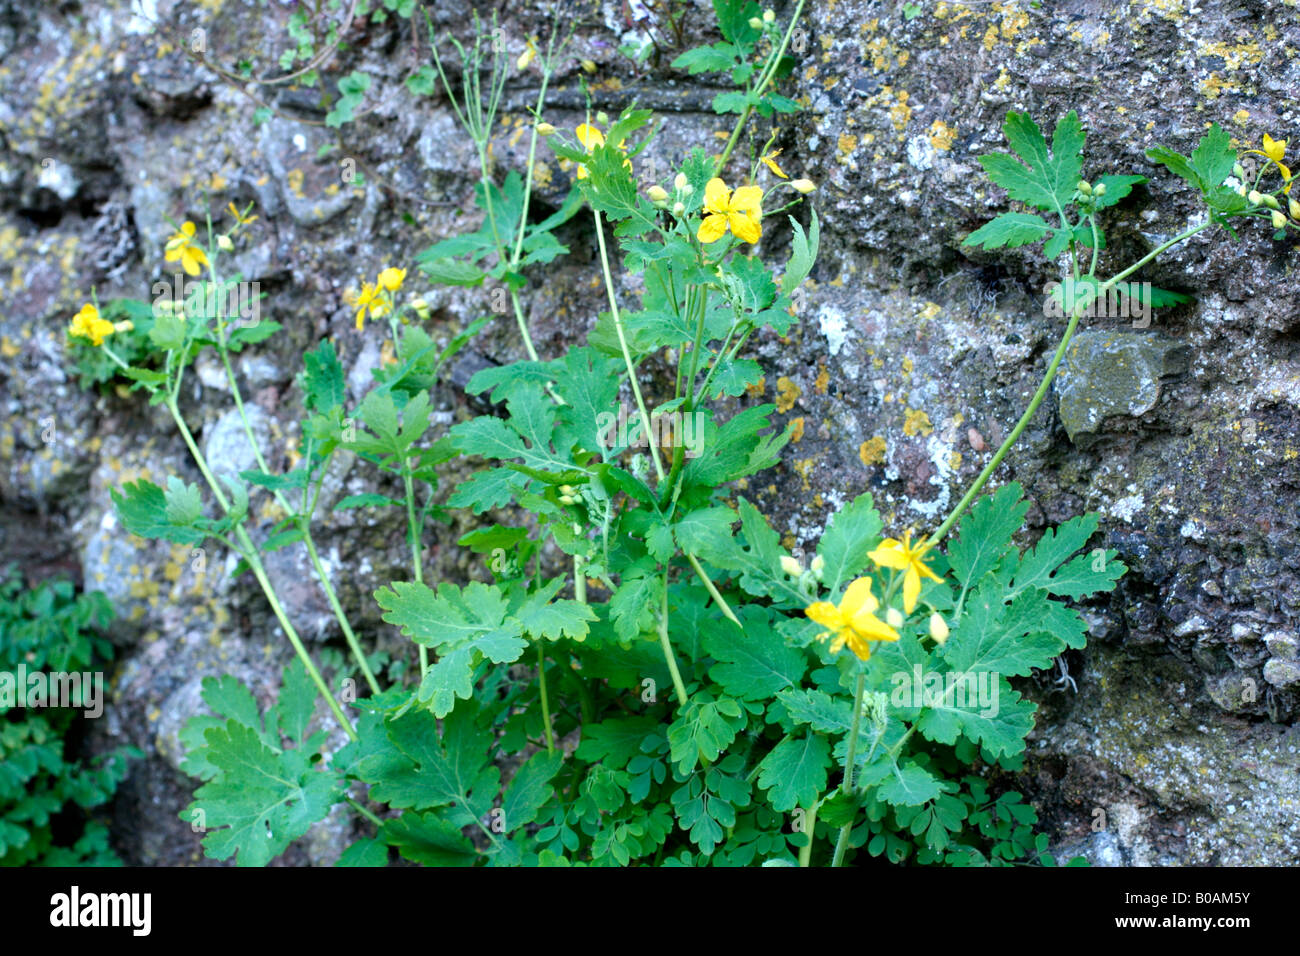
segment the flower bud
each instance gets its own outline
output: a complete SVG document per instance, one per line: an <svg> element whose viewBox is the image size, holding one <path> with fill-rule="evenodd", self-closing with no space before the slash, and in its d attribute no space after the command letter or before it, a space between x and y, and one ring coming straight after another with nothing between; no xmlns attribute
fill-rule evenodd
<svg viewBox="0 0 1300 956"><path fill-rule="evenodd" d="M756 30L761 30L763 27L763 20L758 17L751 17L748 22L751 27Z"/></svg>
<svg viewBox="0 0 1300 956"><path fill-rule="evenodd" d="M794 180L790 183L791 187L802 194L809 194L817 189L816 185L813 181L803 178Z"/></svg>
<svg viewBox="0 0 1300 956"><path fill-rule="evenodd" d="M531 64L536 54L535 48L530 44L517 59L516 64L518 70L523 71Z"/></svg>
<svg viewBox="0 0 1300 956"><path fill-rule="evenodd" d="M228 234L222 234L217 237L217 244L219 249L226 252L232 251L234 247L233 243Z"/></svg>
<svg viewBox="0 0 1300 956"><path fill-rule="evenodd" d="M565 505L574 505L576 500L573 496L567 494L562 494L558 496L559 502Z"/></svg>
<svg viewBox="0 0 1300 956"><path fill-rule="evenodd" d="M681 193L685 196L689 196L693 194L695 188L690 184L688 183L681 187Z"/></svg>
<svg viewBox="0 0 1300 956"><path fill-rule="evenodd" d="M1077 184L1077 189L1082 195L1087 196L1093 195L1093 189L1089 183L1081 180Z"/></svg>
<svg viewBox="0 0 1300 956"><path fill-rule="evenodd" d="M551 123L543 122L537 125L536 129L539 134L545 137L550 136L555 133L556 129Z"/></svg>
<svg viewBox="0 0 1300 956"><path fill-rule="evenodd" d="M409 305L416 313L421 320L428 320L430 313L430 308L427 302L422 298L418 297L410 301Z"/></svg>
<svg viewBox="0 0 1300 956"><path fill-rule="evenodd" d="M1288 210L1292 219L1300 220L1300 202L1298 202L1294 199L1290 199L1288 202Z"/></svg>
<svg viewBox="0 0 1300 956"><path fill-rule="evenodd" d="M948 637L950 632L948 627L942 616L938 612L934 612L929 619L929 633L932 639L937 643L941 645L945 643Z"/></svg>
<svg viewBox="0 0 1300 956"><path fill-rule="evenodd" d="M1238 180L1243 181L1246 179L1246 173L1244 167L1239 163L1235 163L1232 169L1232 173Z"/></svg>
<svg viewBox="0 0 1300 956"><path fill-rule="evenodd" d="M1261 193L1256 190L1250 190L1247 195L1248 200L1254 205L1258 205L1261 204L1263 198Z"/></svg>
<svg viewBox="0 0 1300 956"><path fill-rule="evenodd" d="M1273 211L1271 214L1272 225L1278 229L1283 229L1287 223L1286 217L1279 211Z"/></svg>
<svg viewBox="0 0 1300 956"><path fill-rule="evenodd" d="M763 21L768 24L775 22L775 11L768 7L763 14Z"/></svg>
<svg viewBox="0 0 1300 956"><path fill-rule="evenodd" d="M679 191L683 191L689 184L688 179L685 174L679 172L674 179L674 188Z"/></svg>
<svg viewBox="0 0 1300 956"><path fill-rule="evenodd" d="M789 555L785 555L780 558L780 567L785 574L791 577L800 577L803 572L803 568L799 561Z"/></svg>
<svg viewBox="0 0 1300 956"><path fill-rule="evenodd" d="M649 187L647 193L652 202L658 204L666 202L669 197L667 191L657 184Z"/></svg>
<svg viewBox="0 0 1300 956"><path fill-rule="evenodd" d="M819 581L821 580L825 565L825 561L821 555L816 555L810 564L810 568Z"/></svg>
<svg viewBox="0 0 1300 956"><path fill-rule="evenodd" d="M1106 187L1105 183L1099 183L1093 190L1093 195L1098 198L1103 197L1106 192Z"/></svg>
<svg viewBox="0 0 1300 956"><path fill-rule="evenodd" d="M673 204L672 209L673 216L681 217L685 211L685 204L679 201Z"/></svg>
<svg viewBox="0 0 1300 956"><path fill-rule="evenodd" d="M597 70L597 66L595 62L589 59L583 59L580 63L582 70L588 74L594 74Z"/></svg>
<svg viewBox="0 0 1300 956"><path fill-rule="evenodd" d="M887 609L885 618L887 624L891 627L896 629L904 624L904 617L898 609L891 607Z"/></svg>
<svg viewBox="0 0 1300 956"><path fill-rule="evenodd" d="M1245 197L1247 196L1247 188L1244 184L1238 186L1236 191L1240 196Z"/></svg>
<svg viewBox="0 0 1300 956"><path fill-rule="evenodd" d="M1270 194L1264 194L1262 197L1263 204L1268 207L1275 210L1280 209L1280 205L1276 197Z"/></svg>
<svg viewBox="0 0 1300 956"><path fill-rule="evenodd" d="M576 522L572 525L573 533L576 535L581 535L582 531L582 525Z"/></svg>
<svg viewBox="0 0 1300 956"><path fill-rule="evenodd" d="M602 126L607 126L610 121L608 114L603 111L599 111L596 115L596 122Z"/></svg>
<svg viewBox="0 0 1300 956"><path fill-rule="evenodd" d="M114 323L114 331L120 333L134 330L134 323L130 320L122 320Z"/></svg>

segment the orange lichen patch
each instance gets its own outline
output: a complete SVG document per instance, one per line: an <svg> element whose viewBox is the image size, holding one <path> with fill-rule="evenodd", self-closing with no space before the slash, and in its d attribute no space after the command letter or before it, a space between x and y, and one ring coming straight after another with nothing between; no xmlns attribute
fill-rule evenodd
<svg viewBox="0 0 1300 956"><path fill-rule="evenodd" d="M814 383L814 390L820 394L826 394L828 388L829 378L829 374L824 362L819 362L819 371Z"/></svg>
<svg viewBox="0 0 1300 956"><path fill-rule="evenodd" d="M790 378L783 376L778 379L777 386L776 408L777 412L783 414L789 412L801 394L801 389Z"/></svg>
<svg viewBox="0 0 1300 956"><path fill-rule="evenodd" d="M903 429L905 435L912 436L927 436L933 432L933 427L927 413L920 410L908 408L905 413L905 419Z"/></svg>
<svg viewBox="0 0 1300 956"><path fill-rule="evenodd" d="M802 417L798 417L791 420L790 424L791 442L796 444L801 441L804 434L805 426L805 419Z"/></svg>
<svg viewBox="0 0 1300 956"><path fill-rule="evenodd" d="M929 140L933 148L939 151L950 151L956 136L956 129L950 126L941 120L935 120L931 125L929 132Z"/></svg>
<svg viewBox="0 0 1300 956"><path fill-rule="evenodd" d="M876 466L884 463L887 446L884 437L876 436L860 444L859 453L860 459L865 466L870 467Z"/></svg>

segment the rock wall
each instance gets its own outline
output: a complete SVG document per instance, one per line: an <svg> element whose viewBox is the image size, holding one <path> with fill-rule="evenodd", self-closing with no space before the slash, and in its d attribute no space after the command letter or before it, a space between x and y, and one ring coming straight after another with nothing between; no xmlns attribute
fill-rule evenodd
<svg viewBox="0 0 1300 956"><path fill-rule="evenodd" d="M148 750L117 803L119 849L135 864L198 861L198 836L177 818L193 786L178 770L177 728L197 707L202 676L232 672L269 698L287 649L263 600L227 555L136 541L116 526L108 490L138 476L197 475L165 415L113 390L83 394L64 351L64 328L86 296L148 298L151 284L172 274L162 255L169 224L256 200L259 216L235 266L267 294L262 311L286 331L240 356L238 370L277 468L287 464L300 407L293 381L303 350L329 335L343 355L355 399L381 359L379 332L357 333L342 290L387 264L405 265L430 242L478 225L471 199L477 164L445 101L413 96L401 81L428 60L426 32L405 19L352 23L324 72L326 89L354 68L375 77L353 124L327 129L321 88L231 83L187 55L199 37L210 62L275 74L293 4L233 1L0 2L0 397L7 423L0 437L0 561L20 560L30 579L68 570L119 607L114 705L98 730L101 745L128 740ZM1213 120L1253 147L1265 132L1300 143L1300 20L1294 0L948 3L810 2L787 91L807 107L781 126L782 166L818 182L823 254L789 340L755 338L751 349L768 370L763 397L803 428L780 465L746 490L792 544L811 544L838 505L870 489L892 529L932 526L948 511L1022 412L1064 327L1042 305L1058 267L1030 248L992 254L959 248L966 234L1008 206L975 159L1002 146L1006 110L1027 110L1044 125L1076 108L1090 133L1084 177L1136 172L1150 179L1110 213L1103 271L1129 263L1203 214L1190 192L1142 154L1158 142L1186 152ZM1290 290L1296 249L1248 226L1237 241L1215 229L1170 252L1140 277L1196 298L1138 330L1128 319L1091 319L1052 395L994 480L1020 480L1034 503L1025 537L1088 509L1102 513L1105 541L1131 569L1109 601L1090 608L1091 644L1030 684L1044 710L1018 783L1040 808L1057 845L1101 864L1283 864L1300 859L1300 736L1295 725L1300 674L1300 303ZM708 108L716 89L670 69L677 38L641 68L617 52L637 4L572 3L575 57L594 60L593 108L616 111L634 100L666 119L646 158L663 168L731 127ZM323 555L365 642L399 646L368 595L402 566L402 527L362 511L341 511L321 534ZM602 305L590 234L575 226L560 236L572 249L524 293L539 352L552 357L583 337ZM244 453L218 367L201 365L184 395L184 411L214 460L237 464ZM271 563L295 622L329 662L342 641L298 549L283 549ZM474 344L437 395L442 424L481 410L459 388L476 367L522 355L513 323L503 318ZM521 166L527 145L523 107L537 94L535 73L512 78L494 151L502 170ZM444 336L491 309L484 290L431 291L431 328ZM481 572L454 546L472 515L430 532L430 566L454 581ZM547 3L498 4L510 58L547 27ZM584 115L575 59L559 79L546 119L571 129ZM544 148L535 197L542 211L562 200L569 177ZM328 861L343 844L342 821L291 852L284 862ZM468 38L470 3L442 0L429 6L437 30ZM686 47L708 37L714 17L701 3L677 3ZM340 460L328 494L376 490L371 471Z"/></svg>

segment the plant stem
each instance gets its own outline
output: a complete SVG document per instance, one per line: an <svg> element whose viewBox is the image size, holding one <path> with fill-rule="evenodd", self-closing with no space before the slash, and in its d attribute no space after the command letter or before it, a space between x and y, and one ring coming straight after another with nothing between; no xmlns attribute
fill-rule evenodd
<svg viewBox="0 0 1300 956"><path fill-rule="evenodd" d="M417 584L423 584L422 563L420 551L419 533L415 516L413 482L408 464L404 460L402 468L408 517L408 537L411 547L414 579ZM422 681L427 675L429 663L427 646L420 644L419 655Z"/></svg>
<svg viewBox="0 0 1300 956"><path fill-rule="evenodd" d="M692 554L686 553L685 555L713 600L726 617L738 626L742 626L740 621L730 608L728 603L722 596L696 557Z"/></svg>
<svg viewBox="0 0 1300 956"><path fill-rule="evenodd" d="M383 827L383 821L371 811L350 796L345 796L345 801L364 817L371 822L377 827Z"/></svg>
<svg viewBox="0 0 1300 956"><path fill-rule="evenodd" d="M538 676L540 696L546 743L548 754L553 754L555 750L555 743L550 714L548 690L546 681L544 652L542 644L543 638L535 637L537 643L538 661Z"/></svg>
<svg viewBox="0 0 1300 956"><path fill-rule="evenodd" d="M664 656L671 675L677 697L680 705L684 708L689 701L671 645L668 632L668 577L665 569L662 608L659 624L659 631L660 641Z"/></svg>
<svg viewBox="0 0 1300 956"><path fill-rule="evenodd" d="M820 803L820 797L815 797L806 811L805 819L807 842L799 849L798 860L800 868L807 868L810 864L812 845L814 837L818 810Z"/></svg>
<svg viewBox="0 0 1300 956"><path fill-rule="evenodd" d="M321 696L328 704L338 722L353 740L357 739L356 732L331 693L288 618L264 569L256 548L241 522L234 529L242 556L260 585L277 619ZM190 452L223 511L230 512L229 504L179 411L174 397L168 397L166 404Z"/></svg>
<svg viewBox="0 0 1300 956"><path fill-rule="evenodd" d="M666 477L660 457L658 446L652 433L650 420L638 382L621 320L611 273L601 217L599 211L593 209L600 258L612 316L629 376L630 384L637 403L645 439L650 448L659 481L663 483Z"/></svg>
<svg viewBox="0 0 1300 956"><path fill-rule="evenodd" d="M582 604L587 604L587 585L584 567L585 563L583 556L574 554L574 596L577 601Z"/></svg>
<svg viewBox="0 0 1300 956"><path fill-rule="evenodd" d="M1081 317L1081 308L1075 308L1064 334L1044 377L1025 412L971 487L941 525L926 541L925 550L933 547L945 537L980 491L1023 432L1045 397L1056 374ZM1102 296L1112 287L1166 250L1198 233L1211 225L1213 221L1208 221L1187 230L1162 244L1126 269L1112 277L1100 286L1094 298Z"/></svg>
<svg viewBox="0 0 1300 956"><path fill-rule="evenodd" d="M846 754L844 778L841 787L843 792L852 793L858 740L865 684L865 673L859 669L855 688L854 709ZM846 852L853 824L852 820L841 827L831 867L840 867Z"/></svg>

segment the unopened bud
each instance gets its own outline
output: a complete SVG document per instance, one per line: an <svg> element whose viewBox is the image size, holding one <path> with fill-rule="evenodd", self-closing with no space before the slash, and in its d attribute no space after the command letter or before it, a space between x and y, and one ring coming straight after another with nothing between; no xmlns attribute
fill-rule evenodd
<svg viewBox="0 0 1300 956"><path fill-rule="evenodd" d="M1240 196L1245 197L1247 196L1247 188L1244 184L1238 186L1236 191Z"/></svg>
<svg viewBox="0 0 1300 956"><path fill-rule="evenodd" d="M1272 194L1264 194L1262 197L1262 201L1264 205L1272 209L1277 210L1281 208L1278 200Z"/></svg>
<svg viewBox="0 0 1300 956"><path fill-rule="evenodd" d="M547 122L543 122L538 124L536 128L538 133L543 136L549 136L555 133L556 129L553 125Z"/></svg>
<svg viewBox="0 0 1300 956"><path fill-rule="evenodd" d="M901 612L897 608L889 607L886 612L886 623L891 627L896 629L904 624L904 618Z"/></svg>
<svg viewBox="0 0 1300 956"><path fill-rule="evenodd" d="M811 562L810 568L819 581L821 580L825 565L825 561L821 555L816 555Z"/></svg>
<svg viewBox="0 0 1300 956"><path fill-rule="evenodd" d="M1279 211L1273 211L1271 214L1272 225L1278 229L1283 229L1287 223L1286 217Z"/></svg>
<svg viewBox="0 0 1300 956"><path fill-rule="evenodd" d="M130 320L124 320L114 323L114 331L120 333L134 330L134 323Z"/></svg>
<svg viewBox="0 0 1300 956"><path fill-rule="evenodd" d="M572 505L575 503L576 499L570 495L566 494L561 494L558 498L559 502L565 505Z"/></svg>
<svg viewBox="0 0 1300 956"><path fill-rule="evenodd" d="M672 210L673 215L679 217L683 215L685 211L685 205L680 201L673 203Z"/></svg>
<svg viewBox="0 0 1300 956"><path fill-rule="evenodd" d="M679 191L684 190L690 184L685 174L679 172L674 179L674 188Z"/></svg>
<svg viewBox="0 0 1300 956"><path fill-rule="evenodd" d="M1288 210L1292 219L1300 220L1300 204L1294 199L1290 199L1288 202Z"/></svg>
<svg viewBox="0 0 1300 956"><path fill-rule="evenodd" d="M589 59L583 59L580 64L583 71L589 74L594 74L597 70L597 66L595 62Z"/></svg>
<svg viewBox="0 0 1300 956"><path fill-rule="evenodd" d="M228 252L233 250L234 246L232 241L228 235L222 234L217 237L217 245L220 250Z"/></svg>
<svg viewBox="0 0 1300 956"><path fill-rule="evenodd" d="M652 202L657 203L665 203L669 197L667 191L657 184L652 186L648 189L647 193Z"/></svg>
<svg viewBox="0 0 1300 956"><path fill-rule="evenodd" d="M563 484L558 487L561 494L572 496L576 494L576 490L573 485Z"/></svg>
<svg viewBox="0 0 1300 956"><path fill-rule="evenodd" d="M1106 187L1105 183L1099 183L1093 190L1093 195L1099 198L1104 196L1106 192Z"/></svg>
<svg viewBox="0 0 1300 956"><path fill-rule="evenodd" d="M775 11L768 7L763 14L763 21L768 24L775 22Z"/></svg>
<svg viewBox="0 0 1300 956"><path fill-rule="evenodd" d="M596 115L596 119L597 123L603 126L608 125L610 121L608 114L603 111L599 111Z"/></svg>
<svg viewBox="0 0 1300 956"><path fill-rule="evenodd" d="M748 22L752 29L761 30L763 27L763 20L758 17L751 17Z"/></svg>
<svg viewBox="0 0 1300 956"><path fill-rule="evenodd" d="M1232 169L1233 174L1238 180L1243 181L1246 179L1246 173L1244 167L1239 163L1235 163Z"/></svg>
<svg viewBox="0 0 1300 956"><path fill-rule="evenodd" d="M1089 196L1093 195L1093 190L1090 184L1086 181L1080 181L1078 183L1076 188L1083 196Z"/></svg>
<svg viewBox="0 0 1300 956"><path fill-rule="evenodd" d="M791 577L797 577L801 576L803 572L803 568L799 561L788 555L780 557L780 567L785 574Z"/></svg>
<svg viewBox="0 0 1300 956"><path fill-rule="evenodd" d="M1248 200L1255 205L1261 204L1263 198L1261 193L1256 190L1250 190L1247 195Z"/></svg>
<svg viewBox="0 0 1300 956"><path fill-rule="evenodd" d="M800 193L805 195L815 191L817 187L815 183L808 179L801 178L790 182L790 186Z"/></svg>
<svg viewBox="0 0 1300 956"><path fill-rule="evenodd" d="M422 298L416 298L410 301L409 305L421 320L428 320L430 313L430 308L427 302Z"/></svg>
<svg viewBox="0 0 1300 956"><path fill-rule="evenodd" d="M945 643L950 633L949 628L940 613L934 612L929 619L929 633L932 639L937 643L941 645Z"/></svg>

